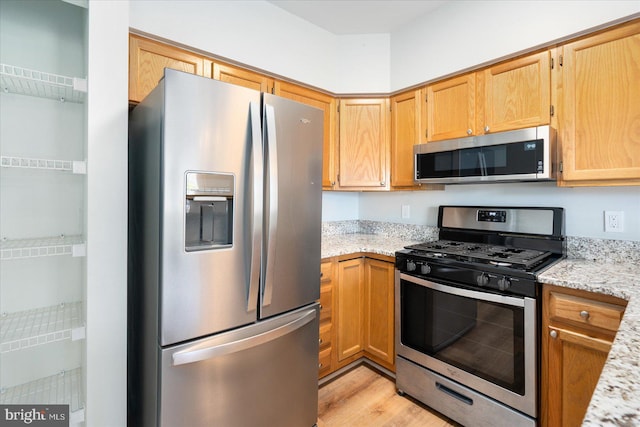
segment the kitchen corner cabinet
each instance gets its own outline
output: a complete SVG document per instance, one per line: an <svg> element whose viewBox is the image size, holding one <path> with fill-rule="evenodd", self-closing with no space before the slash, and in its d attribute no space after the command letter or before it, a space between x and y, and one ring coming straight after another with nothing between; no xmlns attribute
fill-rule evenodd
<svg viewBox="0 0 640 427"><path fill-rule="evenodd" d="M340 368L362 357L366 357L393 372L395 365L394 336L394 263L385 260L366 257L359 257L338 262L337 292L335 301L337 333L337 368Z"/></svg>
<svg viewBox="0 0 640 427"><path fill-rule="evenodd" d="M560 74L558 127L562 154L562 173L559 185L569 186L590 185L640 185L640 133L637 128L640 118L640 19L616 28L598 33L564 45L559 48L562 59L558 70Z"/></svg>
<svg viewBox="0 0 640 427"><path fill-rule="evenodd" d="M264 75L255 72L230 65L216 62L213 62L211 66L211 75L214 79L233 84L268 93L273 93L274 85L274 80Z"/></svg>
<svg viewBox="0 0 640 427"><path fill-rule="evenodd" d="M426 124L423 111L426 115L425 89L416 89L391 97L390 101L391 119L391 146L390 150L391 158L391 188L396 189L414 189L421 187L414 182L414 166L413 147L426 140Z"/></svg>
<svg viewBox="0 0 640 427"><path fill-rule="evenodd" d="M321 109L324 113L323 159L322 184L323 189L330 190L336 186L336 170L335 166L336 140L335 134L336 112L336 102L335 98L329 95L287 82L279 81L275 81L274 94Z"/></svg>
<svg viewBox="0 0 640 427"><path fill-rule="evenodd" d="M166 44L130 33L129 38L129 102L140 102L156 87L158 82L164 76L164 68L169 68L211 78L211 67L205 67L205 59L200 55Z"/></svg>
<svg viewBox="0 0 640 427"><path fill-rule="evenodd" d="M626 301L614 297L544 284L542 304L542 355L541 420L542 426L559 427L580 426L598 381L626 306Z"/></svg>
<svg viewBox="0 0 640 427"><path fill-rule="evenodd" d="M427 86L428 141L432 141L464 137L549 124L551 115L551 84L550 51L543 51L497 64L475 72L466 74Z"/></svg>
<svg viewBox="0 0 640 427"><path fill-rule="evenodd" d="M389 178L389 98L368 99L339 99L339 161L338 184L340 189L349 190L388 191L390 187Z"/></svg>
<svg viewBox="0 0 640 427"><path fill-rule="evenodd" d="M87 82L85 78L87 9L62 2L44 2L35 7L27 2L0 2L0 37L3 41L0 56L0 74L3 90L0 94L1 122L0 167L1 181L0 202L0 324L0 404L69 404L69 426L81 425L85 418L85 384L86 236L86 110ZM37 70L21 67L22 63L37 64ZM64 62L50 52L65 52Z"/></svg>

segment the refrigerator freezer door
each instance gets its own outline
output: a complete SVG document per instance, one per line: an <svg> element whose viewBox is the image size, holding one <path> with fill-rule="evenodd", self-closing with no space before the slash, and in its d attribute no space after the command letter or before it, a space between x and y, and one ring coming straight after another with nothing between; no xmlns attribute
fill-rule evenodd
<svg viewBox="0 0 640 427"><path fill-rule="evenodd" d="M261 230L263 162L261 149L260 108L260 92L172 70L166 70L164 81L165 90L163 136L160 177L160 255L159 300L160 343L164 346L192 339L255 322L257 315L257 289L258 268L252 270L252 264L258 266ZM224 194L232 202L231 238L223 245L211 245L212 249L191 251L185 245L186 203L189 197L188 176L204 175L233 177L233 185L225 186L225 192L233 188L234 195ZM218 188L203 188L215 194ZM256 288L252 296L252 278Z"/></svg>
<svg viewBox="0 0 640 427"><path fill-rule="evenodd" d="M317 109L268 94L263 94L264 112L263 124L265 168L265 235L263 239L263 277L261 295L260 318L266 318L311 303L319 298L321 233L321 190L323 123L323 112Z"/></svg>
<svg viewBox="0 0 640 427"><path fill-rule="evenodd" d="M166 349L160 349L161 354L159 426L165 427L182 426L268 427L277 426L288 427L313 426L317 420L318 305L305 308L227 333Z"/></svg>

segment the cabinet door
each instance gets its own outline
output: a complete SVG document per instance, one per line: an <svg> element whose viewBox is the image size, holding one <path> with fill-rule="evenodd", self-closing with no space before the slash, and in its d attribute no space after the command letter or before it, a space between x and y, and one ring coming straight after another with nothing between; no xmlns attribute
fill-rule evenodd
<svg viewBox="0 0 640 427"><path fill-rule="evenodd" d="M272 93L273 87L273 79L258 73L226 64L217 63L213 63L212 68L212 77L217 80L245 87L263 92Z"/></svg>
<svg viewBox="0 0 640 427"><path fill-rule="evenodd" d="M502 131L541 125L549 124L550 118L550 51L545 51L540 53L509 61L489 68L478 74L483 79L479 86L484 86L483 96L478 104L478 130L484 133Z"/></svg>
<svg viewBox="0 0 640 427"><path fill-rule="evenodd" d="M562 180L569 185L584 184L608 185L640 184L640 133L637 128L640 117L640 39L640 22L635 22L563 46L562 89L559 120L563 167Z"/></svg>
<svg viewBox="0 0 640 427"><path fill-rule="evenodd" d="M334 188L336 184L335 159L336 150L335 143L335 125L336 119L335 110L335 97L328 95L286 82L275 81L275 94L299 102L321 109L324 113L324 125L323 162L322 183L323 189L329 190Z"/></svg>
<svg viewBox="0 0 640 427"><path fill-rule="evenodd" d="M392 187L415 187L414 178L414 167L413 146L420 143L421 139L422 130L425 126L422 122L422 115L423 105L421 93L423 92L419 89L395 96L391 98L391 183Z"/></svg>
<svg viewBox="0 0 640 427"><path fill-rule="evenodd" d="M550 327L546 331L546 339L548 343L548 368L549 382L548 387L543 388L543 393L547 392L548 408L547 426L581 426L581 424L607 358L611 343L606 340L590 337L582 333Z"/></svg>
<svg viewBox="0 0 640 427"><path fill-rule="evenodd" d="M355 355L363 350L363 327L364 305L364 267L362 258L338 262L338 276L337 317L337 341L338 361L341 361L351 356Z"/></svg>
<svg viewBox="0 0 640 427"><path fill-rule="evenodd" d="M164 67L204 76L204 59L196 54L168 45L134 35L130 35L129 42L129 100L133 102L140 102L157 84L164 74Z"/></svg>
<svg viewBox="0 0 640 427"><path fill-rule="evenodd" d="M476 74L471 73L427 86L427 117L428 123L427 128L429 141L433 141L454 138L459 138L477 134L475 127Z"/></svg>
<svg viewBox="0 0 640 427"><path fill-rule="evenodd" d="M394 264L387 262L367 258L365 262L365 286L364 293L365 297L364 316L364 351L385 363L387 367L392 368L395 360L394 345Z"/></svg>
<svg viewBox="0 0 640 427"><path fill-rule="evenodd" d="M340 101L339 134L339 186L344 189L362 190L389 190L389 185L388 173L389 169L388 142L388 99L344 99Z"/></svg>

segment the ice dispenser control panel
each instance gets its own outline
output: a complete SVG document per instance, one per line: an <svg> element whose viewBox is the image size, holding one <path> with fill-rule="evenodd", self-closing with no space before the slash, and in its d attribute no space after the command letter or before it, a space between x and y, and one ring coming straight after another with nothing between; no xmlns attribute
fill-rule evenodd
<svg viewBox="0 0 640 427"><path fill-rule="evenodd" d="M212 172L187 172L185 182L186 187L185 196L185 251L195 251L219 249L233 246L233 226L234 188L235 180L233 174Z"/></svg>

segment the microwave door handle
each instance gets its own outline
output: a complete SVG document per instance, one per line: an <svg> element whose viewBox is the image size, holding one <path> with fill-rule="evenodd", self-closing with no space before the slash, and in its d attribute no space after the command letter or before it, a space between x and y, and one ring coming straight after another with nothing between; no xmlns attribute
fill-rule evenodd
<svg viewBox="0 0 640 427"><path fill-rule="evenodd" d="M211 345L206 342L197 344L177 352L172 355L172 366L179 366L198 362L235 353L261 345L291 333L299 329L314 320L316 316L316 309L311 309L302 313L294 319L274 329L246 337L240 337L238 340L233 337L227 342Z"/></svg>
<svg viewBox="0 0 640 427"><path fill-rule="evenodd" d="M250 109L252 163L253 183L252 181L253 203L250 221L251 239L250 263L247 304L247 311L250 312L257 309L257 305L259 289L260 271L261 237L261 231L263 212L262 199L263 201L263 165L262 142L261 120L260 113L260 104L255 102L250 102Z"/></svg>
<svg viewBox="0 0 640 427"><path fill-rule="evenodd" d="M481 151L479 151L478 154L478 158L482 176L487 176L487 172L486 159L484 153Z"/></svg>
<svg viewBox="0 0 640 427"><path fill-rule="evenodd" d="M266 129L265 136L265 148L267 151L269 175L269 185L267 199L268 203L267 212L267 242L266 259L264 271L263 298L262 305L267 306L271 304L274 281L274 275L275 253L278 218L278 166L275 113L273 105L264 104L265 124Z"/></svg>

